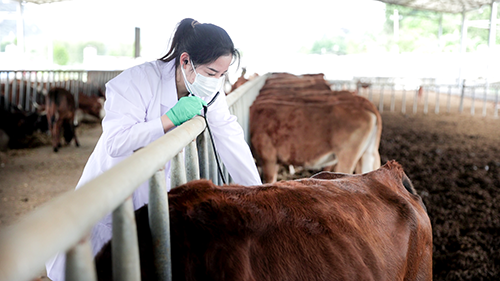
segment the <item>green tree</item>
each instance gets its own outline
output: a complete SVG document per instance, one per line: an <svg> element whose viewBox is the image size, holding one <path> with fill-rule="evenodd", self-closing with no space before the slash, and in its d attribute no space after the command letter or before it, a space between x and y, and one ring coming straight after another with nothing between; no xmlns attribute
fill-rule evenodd
<svg viewBox="0 0 500 281"><path fill-rule="evenodd" d="M67 65L69 61L69 54L66 46L64 45L66 44L58 43L54 43L53 52L53 58L55 63L59 65Z"/></svg>
<svg viewBox="0 0 500 281"><path fill-rule="evenodd" d="M412 52L416 51L431 52L438 50L448 52L456 52L460 50L460 43L462 16L461 14L454 14L420 10L392 4L386 4L386 22L384 31L389 39L386 45L387 48L396 43L393 36L394 32L393 24L394 24L393 18L394 10L398 10L400 16L399 23L399 38L398 45L401 52ZM475 51L479 45L488 43L489 30L475 27L469 27L467 31L466 46L467 51ZM465 18L469 21L478 20L489 20L491 10L490 6L485 6L479 9L467 12ZM442 30L441 38L438 38L440 18Z"/></svg>
<svg viewBox="0 0 500 281"><path fill-rule="evenodd" d="M309 52L313 54L332 54L343 55L347 53L347 40L346 36L336 36L329 38L323 38L314 42L312 47Z"/></svg>

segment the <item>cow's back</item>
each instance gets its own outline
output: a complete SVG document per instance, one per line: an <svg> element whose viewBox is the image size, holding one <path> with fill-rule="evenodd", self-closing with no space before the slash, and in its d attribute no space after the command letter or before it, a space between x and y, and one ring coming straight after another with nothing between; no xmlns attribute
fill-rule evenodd
<svg viewBox="0 0 500 281"><path fill-rule="evenodd" d="M275 157L276 161L286 164L314 167L314 163L320 158L333 152L337 153L341 151L346 143L354 143L352 139L360 140L368 136L373 126L378 122L378 112L367 109L371 104L366 102L351 94L345 94L338 95L321 93L288 99L282 98L267 98L254 102L250 109L250 130L252 147L258 159L266 161L268 157ZM273 150L274 154L267 151Z"/></svg>
<svg viewBox="0 0 500 281"><path fill-rule="evenodd" d="M286 181L254 187L233 186L217 187L205 180L195 181L171 190L169 195L172 249L173 280L431 280L432 248L431 226L420 198L406 190L403 184L405 176L400 166L395 163L389 163L376 171L361 175L334 174L333 180L317 179L305 179L294 181ZM142 216L137 218L143 228L138 237L147 237L144 233L149 231L145 224L147 213L143 207ZM152 246L147 253L141 250L141 264L152 265Z"/></svg>

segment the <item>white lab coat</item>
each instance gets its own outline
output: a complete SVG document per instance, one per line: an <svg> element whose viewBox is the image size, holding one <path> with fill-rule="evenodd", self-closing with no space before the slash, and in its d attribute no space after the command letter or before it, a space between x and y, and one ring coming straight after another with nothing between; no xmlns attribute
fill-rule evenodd
<svg viewBox="0 0 500 281"><path fill-rule="evenodd" d="M160 117L175 105L178 100L175 79L175 61L165 62L157 60L139 65L126 70L106 84L106 101L104 105L106 115L102 122L103 132L84 169L76 188L78 188L109 169L132 154L133 151L145 146L164 135L163 129ZM250 150L244 139L244 134L242 129L236 121L236 117L230 114L226 101L225 93L221 92L213 104L208 108L207 117L213 136L215 145L220 157L235 183L248 186L262 184ZM94 256L111 238L112 226L110 214L104 218L92 229L91 238ZM46 263L48 277L55 281L64 280L65 254L60 254ZM148 202L148 182L144 182L134 193L133 198L134 208L137 209ZM167 189L170 190L170 161L165 166L165 170ZM213 97L208 97L203 99L208 103Z"/></svg>

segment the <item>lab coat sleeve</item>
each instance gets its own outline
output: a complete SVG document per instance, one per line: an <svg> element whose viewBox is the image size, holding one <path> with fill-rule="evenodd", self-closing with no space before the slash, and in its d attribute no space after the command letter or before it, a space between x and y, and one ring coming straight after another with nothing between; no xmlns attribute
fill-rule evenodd
<svg viewBox="0 0 500 281"><path fill-rule="evenodd" d="M160 117L147 121L147 109L149 104L154 98L153 96L157 86L154 78L148 77L144 71L140 68L136 67L125 71L114 79L107 83L106 88L106 98L105 107L106 115L102 123L106 149L109 156L114 157L121 157L130 155L136 150L147 145L160 137L164 134L163 128Z"/></svg>
<svg viewBox="0 0 500 281"><path fill-rule="evenodd" d="M244 138L244 133L235 116L230 114L227 104L225 93L221 93L214 103L208 109L207 118L214 140L215 145L222 161L236 184L246 185L246 186L262 184L259 174L249 147Z"/></svg>

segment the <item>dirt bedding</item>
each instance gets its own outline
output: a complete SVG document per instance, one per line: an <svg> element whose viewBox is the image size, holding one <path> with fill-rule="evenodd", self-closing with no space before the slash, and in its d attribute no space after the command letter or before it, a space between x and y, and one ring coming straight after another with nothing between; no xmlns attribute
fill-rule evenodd
<svg viewBox="0 0 500 281"><path fill-rule="evenodd" d="M427 207L433 228L434 250L434 280L500 280L500 173L500 120L489 117L471 116L467 114L414 114L389 113L383 112L383 130L380 148L382 163L394 159L401 163ZM88 125L78 129L77 133L80 138L81 147L77 148L73 145L64 147L57 153L53 153L49 144L33 149L12 150L0 155L0 227L13 223L23 215L63 192L73 190L87 160L101 132L100 125ZM287 179L307 177L318 171L299 171L294 175L290 175L284 167L279 179Z"/></svg>
<svg viewBox="0 0 500 281"><path fill-rule="evenodd" d="M434 260L434 280L498 280L500 276L500 195L500 121L486 118L454 115L404 116L397 114L383 114L384 123L383 134L380 150L383 162L394 158L400 162L426 204L433 228Z"/></svg>
<svg viewBox="0 0 500 281"><path fill-rule="evenodd" d="M383 121L383 129L380 150L382 163L394 159L402 165L426 205L433 228L433 270L434 280L500 280L500 160L500 119L486 118L464 114L416 114L404 115L400 113L382 113ZM287 168L282 167L279 179L291 179L311 176L318 171L299 171L294 175L290 175Z"/></svg>

